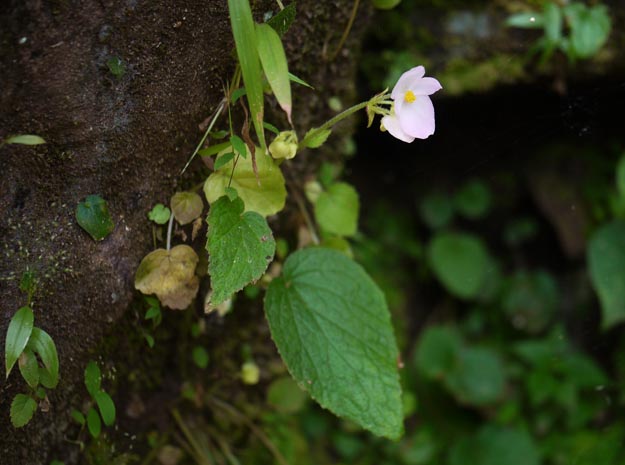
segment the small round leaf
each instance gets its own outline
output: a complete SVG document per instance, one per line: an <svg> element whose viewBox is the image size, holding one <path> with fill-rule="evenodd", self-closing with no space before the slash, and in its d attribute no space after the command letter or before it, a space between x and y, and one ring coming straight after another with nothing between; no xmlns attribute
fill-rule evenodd
<svg viewBox="0 0 625 465"><path fill-rule="evenodd" d="M201 198L198 194L191 192L178 192L171 198L170 206L175 218L182 226L192 222L202 214L203 208L203 203Z"/></svg>
<svg viewBox="0 0 625 465"><path fill-rule="evenodd" d="M76 219L79 225L96 241L102 240L110 234L114 228L114 224L106 201L98 195L88 195L84 201L79 203L76 210Z"/></svg>

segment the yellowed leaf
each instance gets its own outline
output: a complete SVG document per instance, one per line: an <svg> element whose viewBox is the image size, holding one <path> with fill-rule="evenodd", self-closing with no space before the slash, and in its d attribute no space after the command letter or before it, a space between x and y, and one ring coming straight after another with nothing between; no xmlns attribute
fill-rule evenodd
<svg viewBox="0 0 625 465"><path fill-rule="evenodd" d="M188 307L197 294L199 286L199 280L195 273L195 269L199 259L194 250L186 245L178 245L168 251L164 249L157 249L147 255L140 264L135 276L135 288L144 294L155 294L162 304L171 308L181 310Z"/></svg>
<svg viewBox="0 0 625 465"><path fill-rule="evenodd" d="M193 192L178 192L171 198L170 206L175 218L181 225L185 225L193 221L201 215L203 210L203 203L201 197L197 194Z"/></svg>

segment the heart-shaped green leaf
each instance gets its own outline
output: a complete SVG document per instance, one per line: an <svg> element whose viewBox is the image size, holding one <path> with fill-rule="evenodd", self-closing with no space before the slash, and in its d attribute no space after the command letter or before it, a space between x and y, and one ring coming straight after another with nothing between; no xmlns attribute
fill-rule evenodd
<svg viewBox="0 0 625 465"><path fill-rule="evenodd" d="M338 415L354 421L375 434L397 440L403 432L403 419L401 393L397 368L398 351L386 303L382 292L360 266L340 252L321 248L299 250L286 260L282 276L272 281L266 294L265 309L273 338L292 376L320 404Z"/></svg>
<svg viewBox="0 0 625 465"><path fill-rule="evenodd" d="M213 293L211 297L211 303L215 305L219 304L251 282L259 279L273 258L275 250L275 241L266 220L259 214L255 212L244 212L244 203L239 197L232 200L227 196L223 196L211 205L208 217L208 235L207 248L209 255L209 271Z"/></svg>
<svg viewBox="0 0 625 465"><path fill-rule="evenodd" d="M38 406L34 398L24 394L17 394L12 401L10 409L10 417L12 425L16 428L24 427L31 419Z"/></svg>
<svg viewBox="0 0 625 465"><path fill-rule="evenodd" d="M264 155L257 149L256 158L258 178L254 172L252 157L248 152L247 158L238 157L233 171L235 160L231 160L208 177L204 186L204 192L209 203L215 202L221 197L226 194L226 190L229 186L235 189L245 205L245 211L254 211L264 216L275 214L284 208L286 196L285 180L280 169L269 155ZM220 154L217 160L227 154Z"/></svg>
<svg viewBox="0 0 625 465"><path fill-rule="evenodd" d="M110 234L114 228L114 224L109 211L107 202L98 195L90 195L82 202L77 206L76 213L76 218L79 225L96 241L102 240Z"/></svg>

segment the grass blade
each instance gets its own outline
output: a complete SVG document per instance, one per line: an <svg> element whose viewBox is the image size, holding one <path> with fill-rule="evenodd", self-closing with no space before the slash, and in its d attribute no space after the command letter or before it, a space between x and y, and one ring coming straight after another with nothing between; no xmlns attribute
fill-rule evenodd
<svg viewBox="0 0 625 465"><path fill-rule="evenodd" d="M292 104L290 82L286 55L280 38L277 32L270 26L266 24L257 24L256 31L258 52L263 69L268 82L278 102L287 115L288 120L291 125L291 114Z"/></svg>
<svg viewBox="0 0 625 465"><path fill-rule="evenodd" d="M238 58L242 74L252 118L256 133L263 151L266 152L266 145L263 127L264 107L261 66L256 45L256 35L255 26L248 0L228 0L231 23Z"/></svg>

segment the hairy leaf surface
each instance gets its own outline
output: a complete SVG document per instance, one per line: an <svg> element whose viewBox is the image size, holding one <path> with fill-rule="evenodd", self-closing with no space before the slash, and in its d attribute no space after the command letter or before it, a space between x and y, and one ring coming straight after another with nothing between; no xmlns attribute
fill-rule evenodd
<svg viewBox="0 0 625 465"><path fill-rule="evenodd" d="M275 241L266 220L258 213L249 211L244 213L244 203L239 197L231 201L228 196L224 196L212 204L207 220L209 228L208 233L207 249L209 254L209 271L213 293L211 297L211 303L215 305L219 304L251 282L259 279L273 258L275 250Z"/></svg>
<svg viewBox="0 0 625 465"><path fill-rule="evenodd" d="M403 432L401 391L397 369L398 352L385 299L381 291L360 266L339 252L321 248L311 248L298 251L289 257L285 263L282 276L273 280L268 289L265 301L265 308L273 338L289 370L299 385L324 407L343 417L354 421L375 434L393 439L399 438Z"/></svg>

